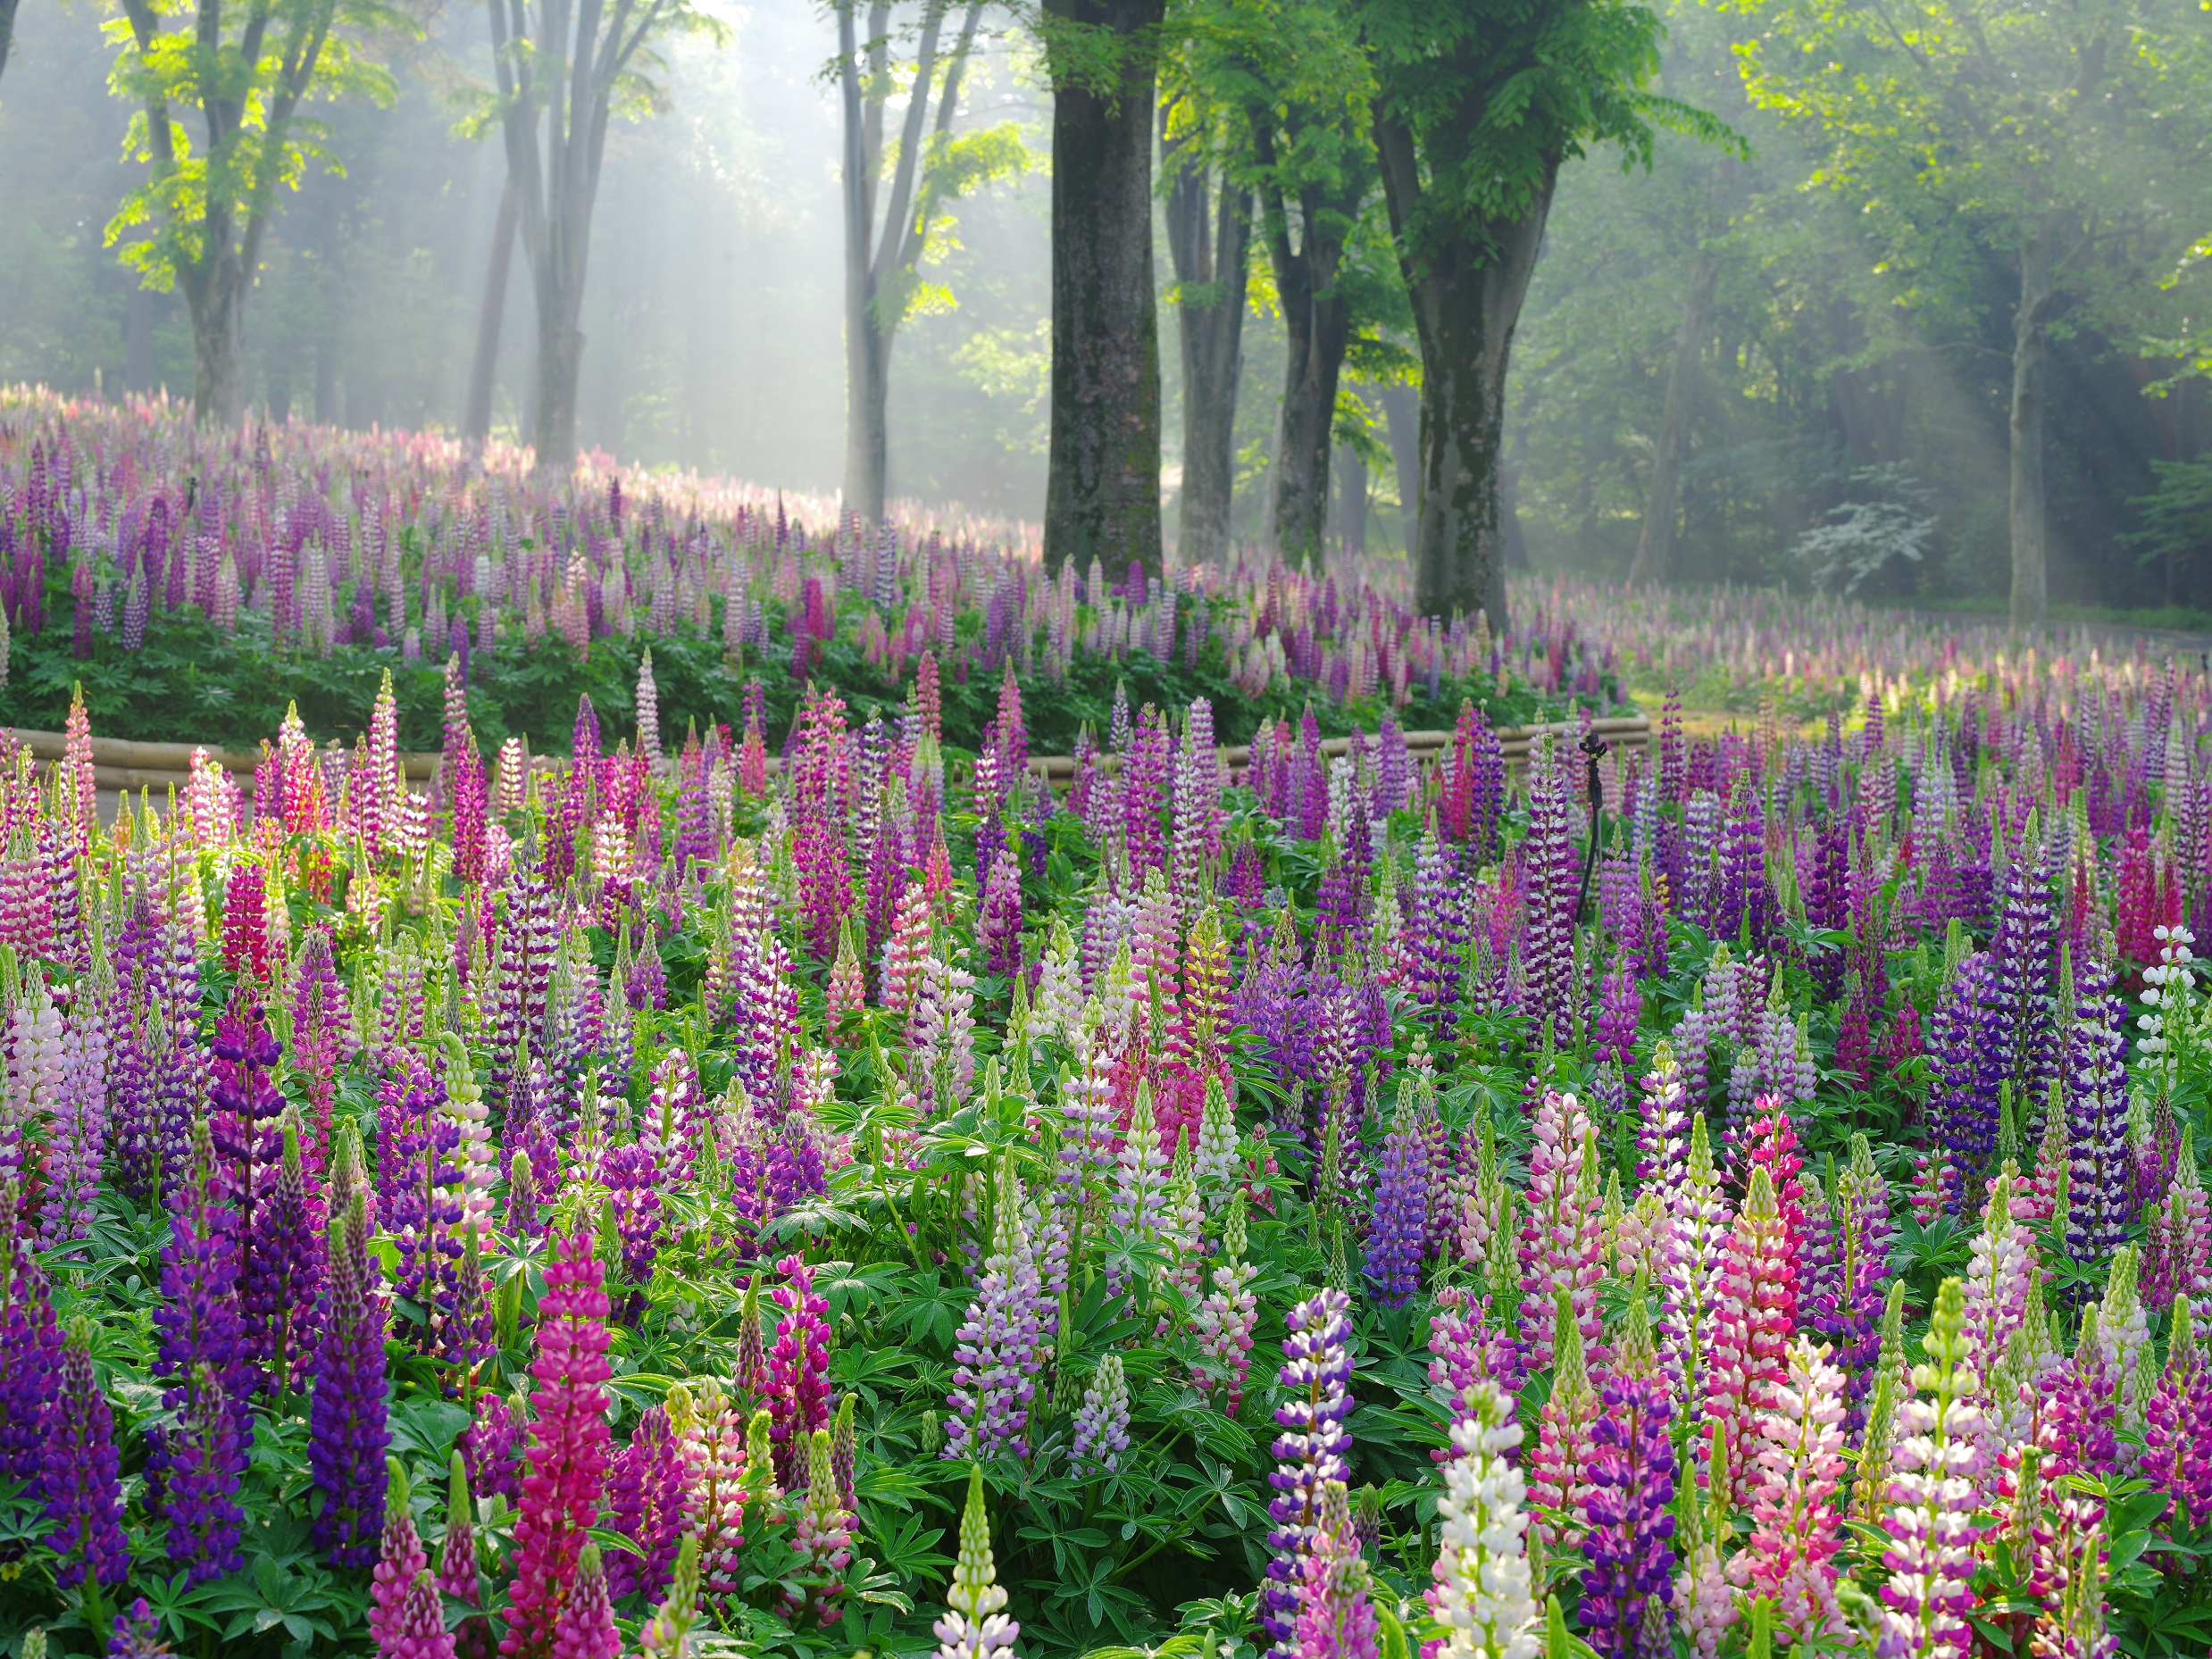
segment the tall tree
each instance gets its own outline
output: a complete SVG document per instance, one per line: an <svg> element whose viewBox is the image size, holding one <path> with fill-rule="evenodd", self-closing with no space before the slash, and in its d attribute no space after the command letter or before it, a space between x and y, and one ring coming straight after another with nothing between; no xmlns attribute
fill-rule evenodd
<svg viewBox="0 0 2212 1659"><path fill-rule="evenodd" d="M520 213L520 203L511 176L504 186L495 221L463 410L462 433L464 438L480 443L489 436L497 367Z"/></svg>
<svg viewBox="0 0 2212 1659"><path fill-rule="evenodd" d="M895 80L891 33L896 13L890 0L869 0L864 41L857 38L858 0L834 0L839 31L839 80L843 122L841 189L844 221L847 429L844 503L871 524L882 518L887 488L889 366L895 334L926 288L920 272L944 207L971 188L1025 169L1030 157L1013 123L957 136L953 131L967 63L984 8L982 0L971 0L962 10L956 36L947 50L943 37L953 0L923 0L889 191L883 190L886 115Z"/></svg>
<svg viewBox="0 0 2212 1659"><path fill-rule="evenodd" d="M1184 565L1221 560L1228 554L1235 471L1234 423L1239 394L1252 225L1251 192L1231 167L1224 163L1199 99L1171 96L1161 100L1161 144L1166 186L1164 217L1176 282L1173 292L1181 360L1183 404L1183 466L1178 504L1177 556Z"/></svg>
<svg viewBox="0 0 2212 1659"><path fill-rule="evenodd" d="M2068 308L2091 319L2116 283L2169 267L2197 227L2176 224L2170 191L2143 187L2187 156L2158 156L2161 145L2194 142L2163 121L2158 81L2166 50L2200 23L2192 5L2093 0L2058 7L2016 6L2005 0L1763 0L1747 6L1757 31L1741 51L1745 83L1754 100L1795 123L1821 154L1820 179L1845 195L1919 304L1974 311L1990 258L2012 268L2010 316L1985 318L1985 333L2008 338L2012 368L2007 414L2010 616L2016 628L2040 625L2048 609L2049 513L2044 475L2052 330Z"/></svg>
<svg viewBox="0 0 2212 1659"><path fill-rule="evenodd" d="M1347 0L1377 80L1373 122L1382 180L1422 353L1421 502L1415 554L1415 604L1427 614L1487 611L1494 628L1507 620L1498 458L1510 341L1534 266L1559 167L1594 141L1615 141L1648 154L1655 102L1639 90L1656 68L1658 21L1649 7L1624 0Z"/></svg>
<svg viewBox="0 0 2212 1659"><path fill-rule="evenodd" d="M1048 474L1043 553L1048 569L1097 560L1115 579L1135 565L1154 575L1163 571L1159 486L1161 444L1160 385L1152 234L1151 148L1160 36L1167 0L1045 0L1039 22L1055 96L1052 200L1052 353Z"/></svg>
<svg viewBox="0 0 2212 1659"><path fill-rule="evenodd" d="M402 26L397 14L376 0L253 0L235 8L217 0L122 0L123 18L107 26L120 50L110 78L115 91L137 104L125 138L126 153L148 164L146 179L126 194L105 234L146 288L185 291L195 346L195 416L233 424L245 412L244 317L281 187L295 188L312 162L336 168L323 124L301 114L304 102L358 93L388 104L396 94L390 75L355 50L367 36ZM196 137L187 123L196 114L201 129Z"/></svg>
<svg viewBox="0 0 2212 1659"><path fill-rule="evenodd" d="M705 25L689 0L488 0L498 97L487 117L500 122L522 248L532 280L536 313L536 393L530 429L540 471L566 472L576 454L577 393L585 341L579 324L590 251L591 229L610 120L619 104L642 109L654 95L639 71L648 43L672 28Z"/></svg>
<svg viewBox="0 0 2212 1659"><path fill-rule="evenodd" d="M1320 568L1328 516L1333 424L1344 361L1355 325L1355 300L1347 255L1375 176L1367 124L1365 68L1337 17L1319 6L1277 7L1276 89L1248 104L1255 177L1287 345L1278 432L1272 528L1276 551L1289 563Z"/></svg>
<svg viewBox="0 0 2212 1659"><path fill-rule="evenodd" d="M15 19L18 9L18 0L0 0L0 75L4 75L12 48Z"/></svg>
<svg viewBox="0 0 2212 1659"><path fill-rule="evenodd" d="M1671 579L1680 506L1682 463L1687 448L1692 401L1710 328L1719 266L1718 250L1702 241L1690 257L1681 316L1671 361L1642 521L1628 579L1630 587L1661 586Z"/></svg>

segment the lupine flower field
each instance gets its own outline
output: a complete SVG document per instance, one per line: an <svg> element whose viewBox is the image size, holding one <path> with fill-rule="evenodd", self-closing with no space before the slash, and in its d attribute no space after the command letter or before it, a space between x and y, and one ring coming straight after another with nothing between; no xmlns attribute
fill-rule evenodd
<svg viewBox="0 0 2212 1659"><path fill-rule="evenodd" d="M1693 677L1738 647L1690 619L1590 614L1532 585L1515 629L1418 621L1380 579L1332 586L1254 563L1142 591L1040 571L1016 544L852 527L695 482L587 476L555 490L411 438L200 436L159 408L15 403L0 444L12 697L81 664L58 766L1 741L0 1622L13 1652L581 1659L641 1654L1310 1656L2203 1655L2212 1644L2212 1219L2199 1163L2212 1033L2191 945L2212 919L2212 698L2201 676L2070 646L1914 663L1878 632L1774 630L1838 688L1824 724L1767 711L1741 733L1692 738L1672 696L1651 707L1650 743L1607 750L1591 728L1634 673ZM100 810L91 671L130 708L130 653L201 637L325 688L372 680L354 743L341 696L271 721L250 779L202 761L185 790ZM548 737L518 687L627 671ZM402 690L435 692L436 775L409 782ZM1038 706L1070 722L1071 780L1048 783ZM1509 762L1500 729L1536 713L1562 719ZM1407 742L1441 703L1451 737L1432 760Z"/></svg>

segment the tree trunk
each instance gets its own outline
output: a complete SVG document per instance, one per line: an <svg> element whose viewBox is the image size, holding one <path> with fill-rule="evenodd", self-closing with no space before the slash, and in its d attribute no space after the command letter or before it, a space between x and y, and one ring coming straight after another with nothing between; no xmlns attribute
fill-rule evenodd
<svg viewBox="0 0 2212 1659"><path fill-rule="evenodd" d="M572 470L576 451L576 402L585 336L569 319L572 307L563 304L541 307L538 338L538 371L533 433L536 469L565 476Z"/></svg>
<svg viewBox="0 0 2212 1659"><path fill-rule="evenodd" d="M1415 553L1415 596L1417 613L1439 617L1484 611L1494 632L1507 625L1499 465L1505 389L1512 335L1532 278L1557 177L1557 161L1547 159L1528 213L1517 221L1497 221L1436 242L1416 257L1400 254L1423 359L1420 506ZM1374 126L1394 233L1402 249L1423 189L1412 131L1396 116L1378 113Z"/></svg>
<svg viewBox="0 0 2212 1659"><path fill-rule="evenodd" d="M1166 0L1047 0L1046 13L1063 23L1110 31L1119 47L1118 82L1110 94L1076 79L1056 79L1052 199L1053 345L1050 449L1043 549L1048 570L1096 560L1115 579L1134 564L1155 575L1163 571L1159 481L1161 443L1157 319L1153 272L1151 171L1156 37Z"/></svg>
<svg viewBox="0 0 2212 1659"><path fill-rule="evenodd" d="M1234 424L1241 363L1241 337L1247 298L1251 219L1249 193L1223 179L1215 199L1204 170L1181 166L1170 175L1164 215L1171 255L1179 288L1177 312L1183 381L1183 471L1178 510L1177 560L1184 567L1223 560L1228 554L1235 471Z"/></svg>
<svg viewBox="0 0 2212 1659"><path fill-rule="evenodd" d="M1499 489L1504 394L1512 335L1533 272L1558 169L1556 158L1547 158L1526 214L1517 221L1492 221L1471 233L1440 239L1415 257L1400 254L1422 355L1420 508L1414 553L1416 613L1439 617L1484 611L1494 632L1507 626ZM1375 119L1377 146L1394 233L1403 251L1423 188L1413 134L1400 118L1379 112Z"/></svg>
<svg viewBox="0 0 2212 1659"><path fill-rule="evenodd" d="M845 222L845 323L847 372L847 429L844 488L844 504L870 526L880 522L884 513L888 465L888 346L877 313L878 289L873 279L875 247L875 188L882 144L883 79L887 70L889 6L880 0L871 6L867 46L869 84L864 96L857 60L861 48L855 37L855 0L843 0L839 6L843 131L840 185ZM938 13L929 13L932 29Z"/></svg>
<svg viewBox="0 0 2212 1659"><path fill-rule="evenodd" d="M1336 290L1342 254L1363 189L1354 183L1332 199L1316 188L1302 193L1298 246L1291 246L1287 205L1278 194L1265 196L1270 248L1286 333L1286 363L1278 429L1273 531L1276 551L1289 564L1320 570L1327 525L1332 426L1336 393L1349 332L1349 304ZM1263 165L1273 165L1274 152L1272 116L1263 115L1255 121L1256 145Z"/></svg>
<svg viewBox="0 0 2212 1659"><path fill-rule="evenodd" d="M154 294L135 281L126 294L124 322L125 349L125 385L131 392L146 393L152 389L154 380L153 337Z"/></svg>
<svg viewBox="0 0 2212 1659"><path fill-rule="evenodd" d="M12 49L14 21L18 8L18 0L0 0L0 75L4 75Z"/></svg>
<svg viewBox="0 0 2212 1659"><path fill-rule="evenodd" d="M1380 388L1379 396L1386 415L1386 429L1398 490L1404 546L1409 558L1415 551L1419 504L1419 397L1413 387L1391 383Z"/></svg>
<svg viewBox="0 0 2212 1659"><path fill-rule="evenodd" d="M1665 391L1643 520L1628 579L1632 588L1664 585L1671 579L1680 503L1681 470L1686 446L1691 404L1709 326L1718 263L1713 253L1701 248L1693 257Z"/></svg>
<svg viewBox="0 0 2212 1659"><path fill-rule="evenodd" d="M1369 499L1367 466L1358 452L1348 446L1339 446L1336 452L1337 475L1338 539L1348 554L1363 557L1366 551L1366 526Z"/></svg>
<svg viewBox="0 0 2212 1659"><path fill-rule="evenodd" d="M2021 288L2016 313L2009 430L2010 456L2009 509L2011 558L2010 624L2016 630L2041 626L2047 613L2047 526L2044 468L2044 390L2049 324L2055 300L2048 234L2040 228L2020 252Z"/></svg>
<svg viewBox="0 0 2212 1659"><path fill-rule="evenodd" d="M874 525L884 517L888 487L888 343L875 329L864 303L847 311L847 429L844 504L857 513L864 524Z"/></svg>
<svg viewBox="0 0 2212 1659"><path fill-rule="evenodd" d="M195 355L194 413L196 421L229 428L238 426L245 414L245 371L243 360L242 316L247 282L230 244L227 224L209 263L185 283L194 336Z"/></svg>
<svg viewBox="0 0 2212 1659"><path fill-rule="evenodd" d="M480 444L489 434L498 351L504 329L504 313L521 205L512 175L505 184L494 229L463 421L463 438Z"/></svg>

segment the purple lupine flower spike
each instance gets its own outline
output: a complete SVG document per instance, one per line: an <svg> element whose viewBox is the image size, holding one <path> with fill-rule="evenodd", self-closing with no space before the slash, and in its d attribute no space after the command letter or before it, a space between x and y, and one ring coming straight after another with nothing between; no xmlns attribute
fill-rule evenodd
<svg viewBox="0 0 2212 1659"><path fill-rule="evenodd" d="M1306 1555L1319 1521L1322 1484L1348 1480L1350 1437L1344 1425L1354 1404L1348 1388L1354 1367L1348 1296L1328 1288L1300 1303L1289 1315L1281 1382L1288 1396L1273 1415L1283 1431L1272 1444L1279 1466L1268 1478L1277 1495L1270 1503L1269 1549L1273 1552L1262 1593L1262 1616L1275 1659L1291 1659L1297 1653L1297 1625Z"/></svg>

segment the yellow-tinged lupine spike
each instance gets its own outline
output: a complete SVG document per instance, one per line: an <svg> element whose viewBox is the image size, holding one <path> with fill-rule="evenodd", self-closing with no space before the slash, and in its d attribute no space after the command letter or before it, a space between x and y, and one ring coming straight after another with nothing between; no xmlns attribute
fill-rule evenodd
<svg viewBox="0 0 2212 1659"><path fill-rule="evenodd" d="M977 1624L1006 1605L1007 1594L997 1582L980 1465L971 1463L968 1492L960 1524L957 1555L947 1602L953 1611Z"/></svg>

